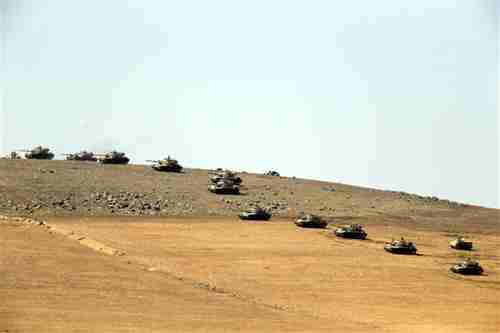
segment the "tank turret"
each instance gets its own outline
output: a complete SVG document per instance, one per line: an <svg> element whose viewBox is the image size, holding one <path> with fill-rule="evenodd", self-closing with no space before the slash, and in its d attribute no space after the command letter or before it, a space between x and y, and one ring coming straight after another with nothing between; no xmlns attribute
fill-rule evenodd
<svg viewBox="0 0 500 333"><path fill-rule="evenodd" d="M326 228L328 224L329 223L321 218L321 217L311 214L300 215L295 221L295 224L300 227L307 228Z"/></svg>
<svg viewBox="0 0 500 333"><path fill-rule="evenodd" d="M462 237L458 237L450 242L450 247L459 250L472 250L473 245L472 241L468 241L466 240Z"/></svg>
<svg viewBox="0 0 500 333"><path fill-rule="evenodd" d="M415 245L411 242L406 241L403 237L399 240L392 240L392 241L385 244L384 249L387 251L391 253L398 254L408 254L412 255L417 253L417 249Z"/></svg>
<svg viewBox="0 0 500 333"><path fill-rule="evenodd" d="M257 220L266 221L270 219L271 218L271 214L267 211L263 209L260 207L254 207L249 209L242 212L238 215L240 219L245 220Z"/></svg>
<svg viewBox="0 0 500 333"><path fill-rule="evenodd" d="M456 264L451 267L450 270L454 273L466 275L480 275L483 273L483 269L477 261L470 259L472 258L467 258L467 259Z"/></svg>
<svg viewBox="0 0 500 333"><path fill-rule="evenodd" d="M55 155L51 152L49 148L46 148L41 146L37 146L30 150L17 150L20 152L25 152L25 158L28 159L34 159L51 160L53 159Z"/></svg>
<svg viewBox="0 0 500 333"><path fill-rule="evenodd" d="M169 155L167 158L160 160L147 160L147 162L151 162L153 163L152 168L157 171L170 172L181 172L183 168L178 162L176 159L172 159Z"/></svg>
<svg viewBox="0 0 500 333"><path fill-rule="evenodd" d="M218 169L215 173L211 173L210 180L213 184L215 184L221 181L223 181L227 180L232 182L237 185L240 185L242 182L242 180L236 173L229 170L224 170Z"/></svg>
<svg viewBox="0 0 500 333"><path fill-rule="evenodd" d="M103 154L95 154L95 155L98 159L99 162L103 164L127 164L131 160L124 154L126 153L115 151L111 151L111 152Z"/></svg>
<svg viewBox="0 0 500 333"><path fill-rule="evenodd" d="M76 153L64 154L61 155L66 156L66 160L77 161L90 161L94 162L97 161L97 157L95 156L93 152L89 152L89 151L84 150Z"/></svg>
<svg viewBox="0 0 500 333"><path fill-rule="evenodd" d="M359 224L351 224L351 225L338 228L335 231L335 235L339 237L354 239L364 239L367 237L367 233L363 230L363 227Z"/></svg>
<svg viewBox="0 0 500 333"><path fill-rule="evenodd" d="M220 181L215 184L211 184L208 186L208 190L213 193L220 194L238 194L240 193L238 185L233 183L234 182L226 181Z"/></svg>

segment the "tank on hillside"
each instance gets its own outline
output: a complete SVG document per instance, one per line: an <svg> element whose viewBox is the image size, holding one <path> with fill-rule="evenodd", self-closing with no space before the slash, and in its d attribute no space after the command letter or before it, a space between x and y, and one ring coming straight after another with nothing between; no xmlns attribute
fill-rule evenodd
<svg viewBox="0 0 500 333"><path fill-rule="evenodd" d="M483 269L477 261L470 259L472 258L467 258L467 259L452 266L450 269L453 273L461 274L466 275L480 275L483 273Z"/></svg>
<svg viewBox="0 0 500 333"><path fill-rule="evenodd" d="M208 190L213 193L218 194L238 194L240 193L239 188L239 186L230 181L220 181L214 184L210 184L208 187Z"/></svg>
<svg viewBox="0 0 500 333"><path fill-rule="evenodd" d="M451 241L450 243L450 247L459 250L472 250L473 245L472 241L468 241L464 239L466 238L460 237L459 237L456 239Z"/></svg>
<svg viewBox="0 0 500 333"><path fill-rule="evenodd" d="M404 254L413 255L417 253L417 249L415 245L411 242L406 241L403 237L399 240L392 240L392 241L385 244L384 249L389 252L391 253L398 254Z"/></svg>
<svg viewBox="0 0 500 333"><path fill-rule="evenodd" d="M225 181L227 180L232 182L237 185L240 185L242 182L242 180L236 173L229 170L224 170L218 169L215 173L211 173L210 180L213 184L215 184L221 181Z"/></svg>
<svg viewBox="0 0 500 333"><path fill-rule="evenodd" d="M181 172L183 168L178 162L176 159L172 159L169 155L167 158L160 160L149 160L146 162L151 162L153 163L152 168L157 171L170 172Z"/></svg>
<svg viewBox="0 0 500 333"><path fill-rule="evenodd" d="M300 216L295 220L295 224L300 227L307 228L326 228L328 224L328 222L324 220L320 217L312 214L305 214Z"/></svg>
<svg viewBox="0 0 500 333"><path fill-rule="evenodd" d="M266 221L270 219L272 215L267 211L263 209L260 207L254 207L249 209L242 212L238 215L240 219L245 220L255 220Z"/></svg>
<svg viewBox="0 0 500 333"><path fill-rule="evenodd" d="M99 162L103 164L127 164L130 160L123 152L111 151L111 152L103 154L96 154L97 157Z"/></svg>
<svg viewBox="0 0 500 333"><path fill-rule="evenodd" d="M263 175L269 176L278 177L280 177L280 173L276 171L272 170L268 171Z"/></svg>
<svg viewBox="0 0 500 333"><path fill-rule="evenodd" d="M335 230L335 235L339 237L354 239L364 239L367 237L367 233L363 229L362 225L358 224L351 224L351 225L340 227Z"/></svg>
<svg viewBox="0 0 500 333"><path fill-rule="evenodd" d="M66 156L66 160L77 161L90 161L95 162L97 161L97 157L95 156L93 152L90 152L85 150L75 153L67 154L63 154L61 155Z"/></svg>
<svg viewBox="0 0 500 333"><path fill-rule="evenodd" d="M29 159L52 160L54 158L54 154L51 152L49 148L44 147L40 146L36 146L36 147L30 150L18 150L21 152L25 152L25 159Z"/></svg>

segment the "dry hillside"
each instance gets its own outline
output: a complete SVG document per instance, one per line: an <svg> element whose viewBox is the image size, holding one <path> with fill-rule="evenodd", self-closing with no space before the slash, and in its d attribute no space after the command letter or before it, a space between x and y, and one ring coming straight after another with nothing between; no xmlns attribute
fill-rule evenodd
<svg viewBox="0 0 500 333"><path fill-rule="evenodd" d="M358 333L381 332L498 332L500 328L500 248L499 211L398 192L373 190L334 183L242 173L242 195L215 195L207 191L208 170L189 169L180 174L159 173L140 165L119 166L60 161L0 160L0 259L0 332L118 332L349 332ZM480 276L461 276L448 271L452 263L469 256L480 260L485 272ZM268 222L242 222L235 215L243 208L255 204L270 208L275 216ZM301 211L319 214L331 222L327 229L300 229L290 220ZM383 251L385 241L402 236L416 243L418 256L396 255ZM369 237L362 241L337 238L332 233L336 226L353 222L364 224ZM448 242L460 233L474 241L474 251L458 251L450 248Z"/></svg>
<svg viewBox="0 0 500 333"><path fill-rule="evenodd" d="M243 185L241 195L216 195L207 191L209 170L187 169L181 174L157 172L144 165L102 165L94 163L62 161L0 160L0 213L8 215L55 216L150 216L233 216L243 208L256 204L271 209L274 215L285 217L293 217L302 212L314 213L329 218L345 219L360 217L381 221L395 220L405 223L452 229L457 226L468 231L481 231L496 230L500 211L399 192L374 190L341 184L284 177L275 177L246 173L242 173Z"/></svg>

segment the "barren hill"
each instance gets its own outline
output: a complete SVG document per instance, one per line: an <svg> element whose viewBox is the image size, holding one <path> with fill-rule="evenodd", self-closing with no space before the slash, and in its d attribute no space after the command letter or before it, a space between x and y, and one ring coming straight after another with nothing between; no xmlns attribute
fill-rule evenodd
<svg viewBox="0 0 500 333"><path fill-rule="evenodd" d="M293 217L302 212L308 212L339 220L359 218L371 221L397 221L408 224L460 231L493 231L498 229L499 211L401 192L375 190L342 184L285 177L275 177L241 172L243 183L241 195L216 195L207 191L209 170L187 169L182 173L161 173L143 165L102 165L95 163L64 161L0 160L0 213L8 215L61 216L233 216L244 208L256 204L270 209L275 216Z"/></svg>
<svg viewBox="0 0 500 333"><path fill-rule="evenodd" d="M0 332L274 332L499 332L498 308L500 304L499 211L399 192L374 190L334 183L242 173L242 195L216 195L207 191L209 170L189 169L180 174L161 173L140 165L117 166L63 161L0 160L0 215L30 216L35 218L0 218L0 316ZM255 204L270 208L274 214L272 221L256 223L239 221L235 215L243 208ZM298 228L289 220L301 211L322 215L332 223L324 230ZM350 222L362 223L369 233L364 241L341 239L333 235L334 226ZM419 255L404 256L387 253L383 248L385 241L402 236L416 243ZM450 266L465 257L479 259L485 272L482 276L460 276L450 272ZM458 251L450 248L448 242L460 233L474 241L474 251Z"/></svg>

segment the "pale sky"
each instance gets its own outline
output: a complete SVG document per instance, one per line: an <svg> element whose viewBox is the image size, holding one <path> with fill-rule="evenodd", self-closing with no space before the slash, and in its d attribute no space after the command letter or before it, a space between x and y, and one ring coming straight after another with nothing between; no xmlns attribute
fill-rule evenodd
<svg viewBox="0 0 500 333"><path fill-rule="evenodd" d="M125 151L136 164L170 154L187 167L210 168L223 167L254 172L275 169L284 175L326 180L385 189L399 190L499 208L499 146L497 104L499 69L497 0L353 0L349 1L313 0L194 1L140 0L0 0L2 39L2 130L1 152L43 144L60 153L89 149L100 151L113 149Z"/></svg>

